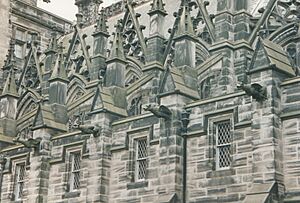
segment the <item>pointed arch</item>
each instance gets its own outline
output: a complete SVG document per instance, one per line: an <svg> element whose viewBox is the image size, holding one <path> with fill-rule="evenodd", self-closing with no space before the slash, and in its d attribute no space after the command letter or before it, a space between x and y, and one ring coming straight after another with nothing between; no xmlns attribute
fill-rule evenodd
<svg viewBox="0 0 300 203"><path fill-rule="evenodd" d="M37 104L40 99L41 99L40 95L33 90L31 89L27 89L26 91L21 97L18 102L17 107L17 114L16 118L18 119L22 117L22 116L35 110L36 110L38 105Z"/></svg>
<svg viewBox="0 0 300 203"><path fill-rule="evenodd" d="M21 74L20 80L20 84L21 84L25 87L32 88L36 88L40 86L43 79L42 78L43 73L41 68L40 65L40 60L37 53L37 48L33 46L32 46L29 51L26 57L26 60L24 64L23 70Z"/></svg>
<svg viewBox="0 0 300 203"><path fill-rule="evenodd" d="M269 36L269 40L282 46L284 46L283 47L292 42L298 41L299 43L300 39L300 35L298 33L299 29L299 25L297 23L293 22L294 23L290 23L278 29L273 33Z"/></svg>
<svg viewBox="0 0 300 203"><path fill-rule="evenodd" d="M298 76L300 73L300 50L299 52L300 42L299 25L295 22L286 25L278 29L274 33L270 35L269 40L281 46L285 51L290 61L294 71Z"/></svg>
<svg viewBox="0 0 300 203"><path fill-rule="evenodd" d="M86 83L85 79L83 79L80 75L76 74L75 74L71 77L71 81L68 86L67 97L67 103L68 105L79 98L86 93L85 87Z"/></svg>
<svg viewBox="0 0 300 203"><path fill-rule="evenodd" d="M143 73L142 70L142 68L143 64L137 60L132 57L127 57L127 61L128 63L126 67L125 80L125 85L128 86L131 84L132 84L141 78Z"/></svg>

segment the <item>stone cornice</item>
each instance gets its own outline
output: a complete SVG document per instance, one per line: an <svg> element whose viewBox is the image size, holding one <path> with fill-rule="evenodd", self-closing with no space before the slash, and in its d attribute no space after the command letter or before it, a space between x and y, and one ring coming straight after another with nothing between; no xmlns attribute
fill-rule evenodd
<svg viewBox="0 0 300 203"><path fill-rule="evenodd" d="M198 101L188 104L185 108L187 109L192 108L198 106L204 105L206 104L215 102L228 99L242 96L246 95L246 93L241 91L239 92L237 92L221 96Z"/></svg>

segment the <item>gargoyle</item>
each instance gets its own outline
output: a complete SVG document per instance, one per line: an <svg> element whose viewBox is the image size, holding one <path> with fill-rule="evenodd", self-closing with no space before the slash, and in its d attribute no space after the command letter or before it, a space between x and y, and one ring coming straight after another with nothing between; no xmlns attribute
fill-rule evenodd
<svg viewBox="0 0 300 203"><path fill-rule="evenodd" d="M100 136L100 134L102 130L102 129L99 125L95 124L97 125L78 125L77 129L81 131L82 133L87 134L93 134L94 137L96 137Z"/></svg>
<svg viewBox="0 0 300 203"><path fill-rule="evenodd" d="M252 84L246 84L248 85L243 84L237 85L238 89L240 89L244 90L247 95L252 96L255 100L259 101L263 101L263 100L267 99L266 92L266 88L256 83Z"/></svg>
<svg viewBox="0 0 300 203"><path fill-rule="evenodd" d="M160 106L149 104L150 105L146 105L144 108L145 111L149 111L153 113L156 117L161 118L165 118L163 119L169 120L171 119L172 113L167 107L162 105Z"/></svg>
<svg viewBox="0 0 300 203"><path fill-rule="evenodd" d="M30 148L37 148L39 145L42 139L40 138L35 138L37 139L30 138L27 140L20 140L20 137L18 137L14 139L13 140L14 143L19 143L23 145L25 146L23 147Z"/></svg>

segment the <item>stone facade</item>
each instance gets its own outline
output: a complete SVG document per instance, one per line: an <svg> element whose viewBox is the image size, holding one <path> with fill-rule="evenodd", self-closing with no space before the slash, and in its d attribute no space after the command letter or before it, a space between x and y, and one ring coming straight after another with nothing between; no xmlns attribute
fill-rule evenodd
<svg viewBox="0 0 300 203"><path fill-rule="evenodd" d="M71 31L72 27L72 23L69 21L39 8L37 6L37 0L18 0L14 1L10 0L1 1L1 18L0 22L2 27L0 35L0 52L2 53L0 57L0 66L3 67L9 45L11 39L15 40L15 50L17 66L20 70L24 64L24 57L26 56L28 49L26 43L32 40L32 34L37 32L39 44L41 51L45 50L49 42L49 38L51 37L51 33L54 26L57 27L58 33L59 35L63 35ZM0 79L1 84L5 83L4 82L1 74Z"/></svg>
<svg viewBox="0 0 300 203"><path fill-rule="evenodd" d="M45 35L49 42L45 49L40 49L40 40L36 35L29 41L25 61L17 61L16 41L12 40L1 74L4 79L0 99L0 202L6 203L15 202L41 203L45 202L170 203L230 202L259 203L300 202L299 160L300 112L300 50L299 14L300 6L299 1L263 0L259 1L241 0L218 0L210 3L200 0L181 0L124 1L103 9L95 16L101 1L79 0L75 2L79 9L73 31L60 38L60 29L46 29L41 25L37 25L36 30ZM4 15L8 18L10 4L0 3ZM10 37L10 32L0 32L1 36ZM1 48L6 49L9 44L0 42ZM30 5L20 1L13 2L22 4Z"/></svg>

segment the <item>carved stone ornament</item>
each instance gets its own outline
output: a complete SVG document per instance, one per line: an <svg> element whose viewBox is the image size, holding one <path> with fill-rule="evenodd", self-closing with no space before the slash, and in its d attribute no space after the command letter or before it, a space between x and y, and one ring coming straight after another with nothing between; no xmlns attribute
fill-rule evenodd
<svg viewBox="0 0 300 203"><path fill-rule="evenodd" d="M97 124L95 125L78 125L77 129L81 131L84 134L91 134L95 137L99 137L101 133L102 129L102 127L101 127Z"/></svg>
<svg viewBox="0 0 300 203"><path fill-rule="evenodd" d="M123 5L122 1L119 1L119 2L112 4L112 5L105 8L105 14L108 16L106 17L110 17L113 16L122 12Z"/></svg>
<svg viewBox="0 0 300 203"><path fill-rule="evenodd" d="M38 149L39 147L39 145L42 139L40 138L35 138L37 139L30 138L26 140L21 140L20 137L18 137L14 139L13 140L14 143L19 143L23 145L24 147L29 148L33 148Z"/></svg>
<svg viewBox="0 0 300 203"><path fill-rule="evenodd" d="M256 83L252 84L242 84L238 85L238 89L240 89L244 90L247 95L250 96L251 96L256 100L260 102L266 100L267 98L266 92L266 88Z"/></svg>
<svg viewBox="0 0 300 203"><path fill-rule="evenodd" d="M25 87L34 88L35 88L39 87L39 83L37 67L34 65L29 65L27 68L27 70L24 77L25 81Z"/></svg>
<svg viewBox="0 0 300 203"><path fill-rule="evenodd" d="M297 20L300 20L300 0L279 0L277 4L277 9L279 13L283 18L285 21L289 22L293 22Z"/></svg>
<svg viewBox="0 0 300 203"><path fill-rule="evenodd" d="M137 58L139 60L144 63L145 61L144 53L143 53L140 42L139 41L133 22L131 19L128 19L125 25L124 30L124 34L123 32L124 38L124 51L126 52L128 56L132 56Z"/></svg>
<svg viewBox="0 0 300 203"><path fill-rule="evenodd" d="M170 120L172 116L172 113L168 107L161 105L161 106L150 104L148 106L147 104L144 108L145 111L149 111L155 115L156 117L165 119L166 120Z"/></svg>
<svg viewBox="0 0 300 203"><path fill-rule="evenodd" d="M79 113L77 113L71 116L68 121L68 127L69 131L76 129L78 129L78 125L79 127L82 123L83 125L84 117L85 116L83 112Z"/></svg>
<svg viewBox="0 0 300 203"><path fill-rule="evenodd" d="M33 111L37 109L38 105L36 103L32 103L24 112L23 114L26 114Z"/></svg>
<svg viewBox="0 0 300 203"><path fill-rule="evenodd" d="M29 126L25 128L18 133L17 137L21 138L22 140L31 139L33 138L33 131L31 130L31 126Z"/></svg>
<svg viewBox="0 0 300 203"><path fill-rule="evenodd" d="M200 11L199 10L197 16L193 18L193 25L194 29L196 32L197 36L207 43L210 44L212 44L212 39L209 32L208 33L207 25L206 27L205 22L202 15ZM213 17L215 16L210 16Z"/></svg>

